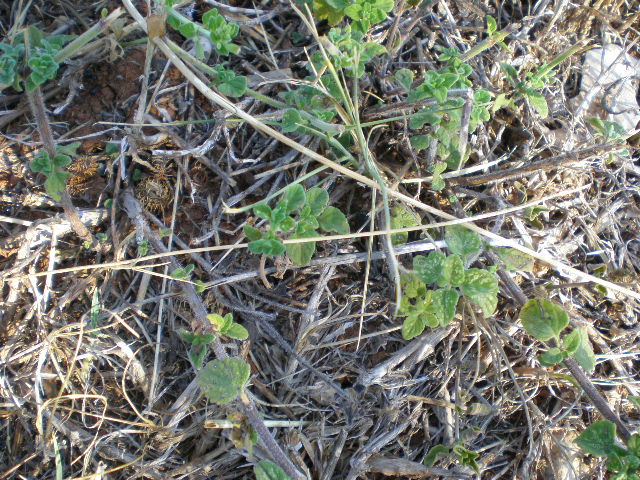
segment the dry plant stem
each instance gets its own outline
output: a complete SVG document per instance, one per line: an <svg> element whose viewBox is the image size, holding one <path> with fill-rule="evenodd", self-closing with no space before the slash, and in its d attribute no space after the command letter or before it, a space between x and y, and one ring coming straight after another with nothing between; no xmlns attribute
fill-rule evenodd
<svg viewBox="0 0 640 480"><path fill-rule="evenodd" d="M294 480L306 480L306 476L299 472L280 447L264 424L251 400L247 399L242 402L244 412L255 429L276 463ZM140 204L133 194L132 189L126 189L122 195L122 206L136 228L152 245L158 252L167 252L166 248L162 242L149 227L144 217ZM187 282L180 282L181 289L195 316L195 321L209 328L209 323L206 317L207 311L192 284ZM217 359L222 360L229 358L220 340L216 338L212 343L212 348ZM181 266L174 256L170 256L172 270Z"/></svg>
<svg viewBox="0 0 640 480"><path fill-rule="evenodd" d="M152 40L174 65L204 96L245 121L251 126L290 147L348 177L365 185L380 189L377 182L329 159L310 149L302 146L297 142L265 124L231 103L226 99L209 88L171 49L162 38L157 37ZM499 242L502 246L508 246L528 255L562 272L566 272L634 298L640 299L640 293L619 285L585 273L551 257L524 246L513 240L502 237L473 224L464 222L464 226L486 238ZM389 195L407 204L447 220L456 220L456 217L394 190L388 190ZM129 0L121 0L131 15L146 32L146 23L144 19Z"/></svg>
<svg viewBox="0 0 640 480"><path fill-rule="evenodd" d="M626 443L631 436L630 432L626 426L618 416L613 411L606 400L598 390L582 368L577 363L572 357L563 362L571 374L589 398L596 409L600 412L602 416L616 425L620 436ZM505 283L508 289L512 294L520 306L524 305L528 299L524 293L507 272L501 269L498 273L500 277ZM499 264L500 260L494 252L488 252L488 255L495 264Z"/></svg>
<svg viewBox="0 0 640 480"><path fill-rule="evenodd" d="M55 141L48 120L40 87L36 87L32 92L25 88L32 112L35 118L37 127L44 147L52 160L56 154ZM71 200L70 196L65 188L61 195L61 203L68 220L75 233L86 242L89 242L92 246L94 243L93 238L87 227L83 224L77 211Z"/></svg>
<svg viewBox="0 0 640 480"><path fill-rule="evenodd" d="M572 152L568 152L527 164L528 165L519 168L505 169L495 172L479 175L467 177L457 177L448 179L447 183L451 186L478 186L521 177L526 175L535 173L541 170L548 171L564 166L581 161L591 156L609 152L622 148L618 145L596 145L596 146L585 149Z"/></svg>

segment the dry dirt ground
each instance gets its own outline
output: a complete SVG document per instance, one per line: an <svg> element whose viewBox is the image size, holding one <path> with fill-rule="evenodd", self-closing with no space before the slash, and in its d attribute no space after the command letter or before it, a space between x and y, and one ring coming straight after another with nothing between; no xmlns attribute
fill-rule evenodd
<svg viewBox="0 0 640 480"><path fill-rule="evenodd" d="M254 479L252 464L265 459L279 461L268 441L253 442L258 415L285 456L301 474L316 480L406 478L560 479L608 478L603 461L579 452L572 440L601 414L561 365L546 369L535 359L542 345L524 331L518 320L519 299L508 286L517 285L526 296L549 298L569 311L573 323L587 328L598 362L590 377L613 410L633 432L640 417L630 398L638 393L639 293L634 296L589 281L598 277L637 292L640 267L640 167L634 123L618 143L596 136L586 118L616 115L610 105L625 82L637 91L635 75L585 88L585 51L608 45L621 47L631 59L640 59L640 13L636 0L543 1L439 0L411 6L402 0L370 34L376 43L397 46L393 55L381 55L367 64L357 107L364 122L377 119L376 109L404 102L406 95L392 77L401 68L413 70L417 82L438 65L438 45L466 52L487 38L487 14L497 19L498 29L510 28L505 49L496 44L470 59L472 83L498 96L511 88L498 64L507 61L525 73L577 45L585 47L557 66L555 79L543 88L550 114L543 120L527 102L496 110L469 138L470 157L463 170L447 177L444 191L434 192L427 180L436 152L411 148L406 118L365 128L369 147L389 187L449 215L497 213L476 224L540 253L532 271L503 274L496 314L484 320L463 308L449 326L431 329L411 340L402 339L389 266L381 238L345 238L319 243L311 266L300 268L281 257L271 259L247 251L242 226L260 222L251 211L227 212L260 201L320 166L314 159L241 121L202 93L192 78L207 78L201 71L188 78L157 48L152 48L126 4L149 16L147 1L0 0L0 35L7 38L29 25L78 36L119 7L123 14L79 55L61 64L58 76L40 87L55 142L81 142L66 189L90 236L81 239L64 208L43 189L44 176L31 171L28 163L43 146L42 130L24 93L7 86L0 96L0 479ZM196 22L212 6L240 25L238 54L223 58L214 51L205 62L211 67L224 62L262 96L278 99L305 79L308 56L318 49L317 41L289 2L234 0L227 4L201 0L179 3ZM204 331L207 313L230 314L250 332L247 340L221 339L205 360L221 354L241 357L252 367L247 395L251 410L237 401L221 406L208 401L194 382L196 374L178 330ZM322 185L346 216L352 232L369 232L373 188L331 168L308 176L305 186ZM457 444L478 453L479 474L449 454L428 468L422 461L433 446ZM250 95L228 100L257 119L276 126L283 112ZM433 248L423 232L412 232L396 253L401 268L410 269L412 254ZM317 153L330 157L330 147L319 137L294 133L286 135ZM168 276L173 269L194 264L189 280L206 282L204 291ZM535 219L531 210L500 211L551 195ZM577 276L544 260L553 259L594 277ZM168 27L164 37L188 48L185 38ZM423 225L441 220L437 215L416 210ZM475 260L480 269L494 263L486 254ZM316 23L321 37L329 31L326 20ZM365 174L363 166L347 165L351 170Z"/></svg>

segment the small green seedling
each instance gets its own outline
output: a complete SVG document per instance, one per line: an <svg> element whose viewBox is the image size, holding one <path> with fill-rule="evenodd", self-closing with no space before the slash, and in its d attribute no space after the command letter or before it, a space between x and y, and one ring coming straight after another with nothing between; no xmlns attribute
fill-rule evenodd
<svg viewBox="0 0 640 480"><path fill-rule="evenodd" d="M448 325L455 317L458 301L461 295L479 308L485 317L493 314L497 305L498 297L498 279L495 271L472 268L466 268L465 264L469 256L479 253L482 248L482 241L477 234L460 225L446 226L445 241L450 254L446 255L439 251L432 251L426 256L418 255L413 258L413 274L402 275L403 295L398 316L405 316L402 331L403 338L410 339L420 335L428 325L432 328ZM432 284L438 286L436 290L428 289Z"/></svg>
<svg viewBox="0 0 640 480"><path fill-rule="evenodd" d="M204 334L190 332L184 329L179 329L178 333L183 341L191 345L188 354L189 359L196 370L202 369L204 360L206 357L208 350L208 345L215 339L215 335L211 333L202 333Z"/></svg>
<svg viewBox="0 0 640 480"><path fill-rule="evenodd" d="M366 33L372 25L382 22L387 18L387 13L393 9L394 5L393 0L357 0L353 1L345 0L313 0L313 6L314 18L318 20L326 19L330 26L335 26L339 23L346 17L352 20L351 26L361 32Z"/></svg>
<svg viewBox="0 0 640 480"><path fill-rule="evenodd" d="M316 245L314 241L284 245L281 238L298 239L315 237L319 236L318 230L343 234L348 234L350 230L346 217L340 210L332 206L328 206L329 197L326 190L316 187L312 188L306 192L302 186L295 184L286 189L282 198L273 209L265 204L258 204L253 210L255 215L268 221L268 228L263 231L246 224L243 231L250 241L248 247L252 253L266 255L272 257L280 255L286 252L293 263L300 266L308 265L316 249Z"/></svg>
<svg viewBox="0 0 640 480"><path fill-rule="evenodd" d="M391 211L391 220L390 225L391 229L397 229L417 226L421 224L421 217L404 205L401 204L394 207ZM409 234L408 232L399 232L391 235L392 244L395 246L407 243Z"/></svg>
<svg viewBox="0 0 640 480"><path fill-rule="evenodd" d="M190 276L196 266L194 264L190 264L182 268L177 268L173 270L170 274L171 278L178 280L189 280Z"/></svg>
<svg viewBox="0 0 640 480"><path fill-rule="evenodd" d="M595 422L582 432L574 442L584 451L598 457L605 457L609 460L606 462L607 470L612 473L611 480L640 480L640 434L633 434L626 444L626 448L618 445L616 442L616 428L615 424L607 420L601 420Z"/></svg>
<svg viewBox="0 0 640 480"><path fill-rule="evenodd" d="M64 168L72 162L72 157L76 155L76 151L80 144L79 141L65 146L59 145L56 146L56 154L52 160L48 151L42 150L36 154L34 158L29 164L32 171L42 173L47 177L45 181L45 188L47 192L54 200L61 201L61 194L66 187L66 183L71 174Z"/></svg>
<svg viewBox="0 0 640 480"><path fill-rule="evenodd" d="M512 65L505 63L500 63L500 67L505 74L506 78L513 87L515 91L500 94L496 99L492 108L495 111L503 107L507 107L516 110L517 108L515 101L519 97L525 98L530 105L542 119L546 118L549 113L548 103L541 90L548 86L555 81L555 73L553 69L569 57L584 47L577 45L555 57L551 62L542 64L532 72L527 73L524 80L521 80L519 73Z"/></svg>
<svg viewBox="0 0 640 480"><path fill-rule="evenodd" d="M520 318L526 331L541 342L553 341L552 345L543 353L539 355L539 361L546 366L556 365L569 358L573 358L587 371L593 371L595 364L595 357L586 329L579 327L566 334L560 336L561 332L568 326L569 316L563 308L548 300L540 299L529 299L520 311Z"/></svg>
<svg viewBox="0 0 640 480"><path fill-rule="evenodd" d="M480 474L480 469L476 460L479 456L479 453L465 448L462 442L458 442L452 446L436 445L431 448L423 460L424 465L432 468L439 459L449 457L453 452L460 464L469 467L478 474Z"/></svg>
<svg viewBox="0 0 640 480"><path fill-rule="evenodd" d="M497 44L501 46L504 50L509 51L509 49L505 42L500 38L504 37L498 29L497 22L495 18L489 15L486 17L487 25L487 33L489 37L495 39Z"/></svg>
<svg viewBox="0 0 640 480"><path fill-rule="evenodd" d="M202 25L189 19L176 10L172 8L178 0L165 0L164 3L168 13L167 23L185 37L194 40L196 49L196 57L200 59L204 59L204 54L200 39L201 35L209 38L218 53L225 56L232 54L236 54L240 51L240 47L232 42L239 32L239 25L232 23L228 23L224 17L214 8L209 10L202 15Z"/></svg>
<svg viewBox="0 0 640 480"><path fill-rule="evenodd" d="M231 402L240 396L243 401L244 389L249 379L250 373L250 367L244 360L238 357L231 357L223 360L215 360L207 363L197 374L196 380L199 386L207 398L211 401L217 404L223 405Z"/></svg>
<svg viewBox="0 0 640 480"><path fill-rule="evenodd" d="M229 313L224 316L217 314L208 314L207 318L216 331L220 334L228 336L228 337L243 340L248 339L248 332L245 327L233 321L233 317L232 313Z"/></svg>
<svg viewBox="0 0 640 480"><path fill-rule="evenodd" d="M435 191L445 188L441 175L444 171L443 163L451 169L461 168L468 156L468 151L460 152L458 148L462 123L462 113L465 102L464 98L449 98L449 90L468 89L473 86L468 77L472 74L472 67L461 61L459 52L454 48L441 49L442 54L437 58L446 65L439 70L426 71L422 84L413 87L414 73L407 69L400 69L395 75L396 80L408 94L407 102L415 102L427 99L434 99L434 104L421 109L411 116L409 125L412 130L423 130L425 125L429 125L428 133L411 136L410 141L415 150L419 151L429 148L433 142L437 142L436 152L440 160L434 167L432 186ZM469 120L469 133L473 133L479 124L491 119L487 106L491 100L491 93L485 89L478 89L473 92L473 103Z"/></svg>
<svg viewBox="0 0 640 480"><path fill-rule="evenodd" d="M231 70L225 69L223 65L218 65L213 68L216 73L216 77L213 83L222 94L233 97L241 97L247 92L247 77L237 75Z"/></svg>
<svg viewBox="0 0 640 480"><path fill-rule="evenodd" d="M626 145L626 130L619 122L603 120L597 117L593 117L588 119L589 124L594 128L596 134L602 138L603 143L607 144ZM615 159L616 155L627 157L631 154L628 149L624 148L616 152L609 152L609 163L612 163Z"/></svg>

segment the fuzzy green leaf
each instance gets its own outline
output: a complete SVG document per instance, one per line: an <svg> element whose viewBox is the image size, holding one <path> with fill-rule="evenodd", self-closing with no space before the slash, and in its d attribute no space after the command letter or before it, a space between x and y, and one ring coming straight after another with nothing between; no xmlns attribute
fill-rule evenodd
<svg viewBox="0 0 640 480"><path fill-rule="evenodd" d="M390 225L392 229L396 229L416 226L420 224L420 217L414 212L404 205L398 205L392 209L391 214ZM400 245L405 244L408 240L409 232L400 232L391 234L392 245Z"/></svg>
<svg viewBox="0 0 640 480"><path fill-rule="evenodd" d="M536 111L541 119L544 119L548 116L549 112L548 104L546 98L539 92L531 90L527 90L526 97L529 103Z"/></svg>
<svg viewBox="0 0 640 480"><path fill-rule="evenodd" d="M294 211L304 204L306 199L305 194L304 188L299 184L295 184L288 187L284 195L284 199L286 203L286 213L288 214Z"/></svg>
<svg viewBox="0 0 640 480"><path fill-rule="evenodd" d="M414 74L411 70L407 69L401 69L395 73L395 79L407 92L410 91L414 80Z"/></svg>
<svg viewBox="0 0 640 480"><path fill-rule="evenodd" d="M415 135L410 137L410 142L412 147L418 152L422 150L427 149L431 143L432 139L429 135Z"/></svg>
<svg viewBox="0 0 640 480"><path fill-rule="evenodd" d="M416 272L416 276L422 281L428 284L435 282L441 277L446 256L442 252L433 250L426 257L422 255L416 255L413 259L413 268Z"/></svg>
<svg viewBox="0 0 640 480"><path fill-rule="evenodd" d="M580 329L575 329L562 337L562 348L567 354L572 355L576 352L580 345L581 341L581 334Z"/></svg>
<svg viewBox="0 0 640 480"><path fill-rule="evenodd" d="M438 289L432 293L432 305L433 311L441 326L446 326L454 319L459 298L459 294L457 289Z"/></svg>
<svg viewBox="0 0 640 480"><path fill-rule="evenodd" d="M555 304L548 300L530 299L525 303L520 312L520 318L526 331L540 341L546 341L552 338L557 338L562 330L568 325L569 321L568 315L563 308Z"/></svg>
<svg viewBox="0 0 640 480"><path fill-rule="evenodd" d="M492 315L497 306L499 288L497 275L488 271L474 268L466 270L464 282L461 287L462 292L468 300L479 307L482 311L485 317Z"/></svg>
<svg viewBox="0 0 640 480"><path fill-rule="evenodd" d="M505 265L506 270L512 272L518 271L531 272L534 266L534 259L529 255L509 247L494 247L492 249L502 261Z"/></svg>
<svg viewBox="0 0 640 480"><path fill-rule="evenodd" d="M573 355L573 356L580 366L588 372L594 371L595 363L595 357L586 329L581 327L575 329L572 333L577 332L579 339L579 343L577 348Z"/></svg>
<svg viewBox="0 0 640 480"><path fill-rule="evenodd" d="M478 234L461 225L452 225L445 228L445 241L450 252L459 255L464 258L466 255L475 254L481 251L482 241Z"/></svg>
<svg viewBox="0 0 640 480"><path fill-rule="evenodd" d="M61 201L61 193L66 187L66 181L71 175L69 172L57 170L51 171L45 181L45 188L47 192L51 197L57 201Z"/></svg>
<svg viewBox="0 0 640 480"><path fill-rule="evenodd" d="M241 393L249 378L250 374L250 369L248 364L240 358L236 357L231 357L224 360L215 360L209 363L201 370L197 373L197 382L206 397L211 401L218 404L225 404L231 402Z"/></svg>
<svg viewBox="0 0 640 480"><path fill-rule="evenodd" d="M334 232L338 234L350 234L350 228L346 216L337 208L329 205L317 218L321 229L327 232Z"/></svg>
<svg viewBox="0 0 640 480"><path fill-rule="evenodd" d="M263 203L256 205L253 209L254 214L260 218L267 220L271 220L272 214L272 209L267 205Z"/></svg>
<svg viewBox="0 0 640 480"><path fill-rule="evenodd" d="M553 366L563 361L564 357L562 352L558 347L554 347L539 355L539 359L540 363L544 366Z"/></svg>
<svg viewBox="0 0 640 480"><path fill-rule="evenodd" d="M412 313L405 319L403 323L401 332L402 336L405 340L409 340L419 335L424 331L425 325L424 321L422 319L420 314L416 313Z"/></svg>
<svg viewBox="0 0 640 480"><path fill-rule="evenodd" d="M431 185L431 189L435 191L439 191L443 190L446 185L444 180L441 175L445 171L447 167L447 163L443 162L437 162L433 167L433 175Z"/></svg>
<svg viewBox="0 0 640 480"><path fill-rule="evenodd" d="M272 462L267 460L263 460L258 463L253 467L256 480L291 480L289 476L283 471L281 467Z"/></svg>
<svg viewBox="0 0 640 480"><path fill-rule="evenodd" d="M241 340L247 339L249 334L246 328L239 324L234 322L222 333L227 336L233 338Z"/></svg>
<svg viewBox="0 0 640 480"><path fill-rule="evenodd" d="M296 131L305 123L302 118L298 110L292 109L287 109L284 113L282 119L282 129L284 133L291 133Z"/></svg>
<svg viewBox="0 0 640 480"><path fill-rule="evenodd" d="M329 194L325 189L314 187L306 192L306 204L309 208L310 215L317 216L323 212L327 205L329 201Z"/></svg>
<svg viewBox="0 0 640 480"><path fill-rule="evenodd" d="M246 225L243 227L243 231L245 235L249 240L250 241L254 241L258 240L262 238L262 234L260 230L250 225Z"/></svg>
<svg viewBox="0 0 640 480"><path fill-rule="evenodd" d="M463 263L461 257L458 255L452 254L447 256L443 263L441 274L437 281L439 287L454 286L460 286L464 283L465 273Z"/></svg>
<svg viewBox="0 0 640 480"><path fill-rule="evenodd" d="M248 242L248 247L251 252L255 254L263 254L272 257L279 255L285 252L285 245L280 241L276 238L262 238L255 241Z"/></svg>
<svg viewBox="0 0 640 480"><path fill-rule="evenodd" d="M450 455L451 451L451 447L450 447L441 444L433 446L425 456L423 460L424 465L428 467L432 467L438 459L446 457Z"/></svg>
<svg viewBox="0 0 640 480"><path fill-rule="evenodd" d="M615 424L607 420L600 420L593 423L578 436L575 442L579 447L587 453L600 457L609 456L614 450L616 438L616 428Z"/></svg>
<svg viewBox="0 0 640 480"><path fill-rule="evenodd" d="M308 242L287 244L286 247L287 254L293 263L299 266L308 266L316 250L316 241L310 241ZM317 232L313 231L308 231L306 232L297 232L290 238L308 238L317 236Z"/></svg>
<svg viewBox="0 0 640 480"><path fill-rule="evenodd" d="M243 96L246 92L247 88L247 78L244 76L234 76L234 78L228 80L223 82L219 83L217 87L220 92L225 95L233 97L239 97Z"/></svg>

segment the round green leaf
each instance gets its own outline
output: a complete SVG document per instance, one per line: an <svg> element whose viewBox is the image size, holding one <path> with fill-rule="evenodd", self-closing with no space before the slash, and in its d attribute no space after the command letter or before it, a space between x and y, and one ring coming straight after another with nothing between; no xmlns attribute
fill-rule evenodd
<svg viewBox="0 0 640 480"><path fill-rule="evenodd" d="M482 246L482 240L478 234L461 225L452 225L445 228L445 241L450 252L461 256L464 258L466 255L479 253Z"/></svg>
<svg viewBox="0 0 640 480"><path fill-rule="evenodd" d="M595 422L582 432L577 438L575 442L579 447L587 453L601 457L608 456L614 450L616 438L616 425L607 420L600 420Z"/></svg>
<svg viewBox="0 0 640 480"><path fill-rule="evenodd" d="M426 257L422 255L416 255L413 260L413 267L418 278L427 284L435 282L439 279L442 274L443 267L446 257L442 252L433 250Z"/></svg>
<svg viewBox="0 0 640 480"><path fill-rule="evenodd" d="M310 214L316 216L323 212L329 201L329 195L327 191L321 188L314 187L306 192L306 204L309 208Z"/></svg>
<svg viewBox="0 0 640 480"><path fill-rule="evenodd" d="M247 339L249 334L246 328L241 325L237 323L232 323L224 332L224 334L232 338L243 340Z"/></svg>
<svg viewBox="0 0 640 480"><path fill-rule="evenodd" d="M459 286L463 284L465 276L464 268L462 260L458 255L453 254L448 256L447 256L443 263L441 274L437 281L439 287L454 286Z"/></svg>
<svg viewBox="0 0 640 480"><path fill-rule="evenodd" d="M557 338L560 333L569 323L569 318L564 309L548 300L530 299L525 303L520 312L520 318L526 331L541 341L546 341L552 338Z"/></svg>
<svg viewBox="0 0 640 480"><path fill-rule="evenodd" d="M243 360L237 357L231 357L224 360L215 360L208 363L203 369L198 372L196 380L201 389L207 398L211 401L218 404L225 404L231 402L239 395L249 379L250 371L249 365Z"/></svg>
<svg viewBox="0 0 640 480"><path fill-rule="evenodd" d="M412 71L408 69L401 69L395 73L395 79L407 92L411 90L414 78L414 75Z"/></svg>
<svg viewBox="0 0 640 480"><path fill-rule="evenodd" d="M305 192L303 187L299 184L295 184L288 187L284 195L284 199L286 202L286 212L287 214L292 212L305 203Z"/></svg>
<svg viewBox="0 0 640 480"><path fill-rule="evenodd" d="M262 234L260 230L250 225L244 225L243 230L245 235L250 241L254 241L258 240L262 238Z"/></svg>
<svg viewBox="0 0 640 480"><path fill-rule="evenodd" d="M334 232L340 234L349 234L350 228L346 216L337 208L329 205L317 218L321 229L327 232Z"/></svg>
<svg viewBox="0 0 640 480"><path fill-rule="evenodd" d="M307 241L309 242L287 244L286 247L287 254L293 263L299 266L307 266L310 262L316 249L316 241ZM291 238L308 238L317 236L317 232L313 231L307 231L305 232L297 233L291 236Z"/></svg>
<svg viewBox="0 0 640 480"><path fill-rule="evenodd" d="M402 328L402 336L405 340L409 340L419 335L424 331L425 325L419 313L412 313L404 320Z"/></svg>
<svg viewBox="0 0 640 480"><path fill-rule="evenodd" d="M485 317L492 315L497 306L498 294L499 288L497 275L484 270L472 268L466 271L464 282L461 287L462 292L471 302L479 307Z"/></svg>

